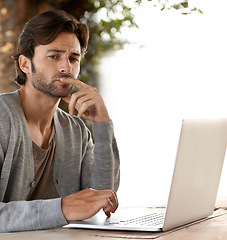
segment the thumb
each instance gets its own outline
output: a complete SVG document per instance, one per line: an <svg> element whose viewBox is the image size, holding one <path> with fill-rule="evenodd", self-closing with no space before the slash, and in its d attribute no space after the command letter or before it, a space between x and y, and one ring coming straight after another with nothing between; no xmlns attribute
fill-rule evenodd
<svg viewBox="0 0 227 240"><path fill-rule="evenodd" d="M70 96L62 98L61 99L66 102L69 103L71 99L71 94Z"/></svg>

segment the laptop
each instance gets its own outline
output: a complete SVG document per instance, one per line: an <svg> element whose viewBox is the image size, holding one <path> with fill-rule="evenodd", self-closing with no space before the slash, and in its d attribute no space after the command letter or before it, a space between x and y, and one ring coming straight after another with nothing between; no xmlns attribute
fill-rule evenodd
<svg viewBox="0 0 227 240"><path fill-rule="evenodd" d="M188 119L182 121L180 135L175 164L169 196L166 208L155 212L153 208L120 208L109 218L101 211L93 217L87 220L70 222L65 228L79 228L92 229L130 231L146 231L150 232L165 231L196 221L207 217L213 213L215 205L218 189L227 143L227 119Z"/></svg>

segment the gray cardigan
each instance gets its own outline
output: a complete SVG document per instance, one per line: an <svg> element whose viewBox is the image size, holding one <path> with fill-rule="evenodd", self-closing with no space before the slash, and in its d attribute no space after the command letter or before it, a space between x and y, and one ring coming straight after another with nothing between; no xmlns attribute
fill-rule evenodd
<svg viewBox="0 0 227 240"><path fill-rule="evenodd" d="M0 232L21 231L27 230L44 229L58 227L67 224L61 209L61 198L46 200L25 201L32 186L34 175L34 164L32 146L32 141L28 126L24 115L20 100L19 91L0 95L0 200ZM117 190L119 185L119 156L116 142L114 136L112 122L104 123L97 123L93 124L93 130L95 145L93 144L90 132L79 118L71 116L58 108L54 116L54 123L56 131L56 143L54 169L54 182L60 198L89 187L96 189L112 189Z"/></svg>

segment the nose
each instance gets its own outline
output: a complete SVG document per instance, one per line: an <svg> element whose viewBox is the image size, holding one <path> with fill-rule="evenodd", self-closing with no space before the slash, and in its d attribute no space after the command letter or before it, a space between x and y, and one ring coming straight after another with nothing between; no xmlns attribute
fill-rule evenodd
<svg viewBox="0 0 227 240"><path fill-rule="evenodd" d="M67 73L65 74L70 73L72 72L72 67L70 62L68 58L64 58L60 63L60 65L59 69L61 73Z"/></svg>

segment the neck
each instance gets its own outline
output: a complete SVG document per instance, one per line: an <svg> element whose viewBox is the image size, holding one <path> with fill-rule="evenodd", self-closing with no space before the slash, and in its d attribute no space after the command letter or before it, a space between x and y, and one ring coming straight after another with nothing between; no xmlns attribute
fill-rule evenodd
<svg viewBox="0 0 227 240"><path fill-rule="evenodd" d="M58 106L60 99L49 96L35 89L29 89L25 87L27 86L22 86L20 90L19 90L21 102L25 117L31 134L32 141L42 148L47 148L49 140L52 130L53 122L53 118Z"/></svg>
<svg viewBox="0 0 227 240"><path fill-rule="evenodd" d="M29 89L29 92L28 89L24 86L22 86L20 90L19 89L22 106L25 116L26 119L29 125L30 124L35 125L40 127L40 131L41 131L47 127L51 126L53 118L58 106L60 99L49 96L35 89Z"/></svg>

